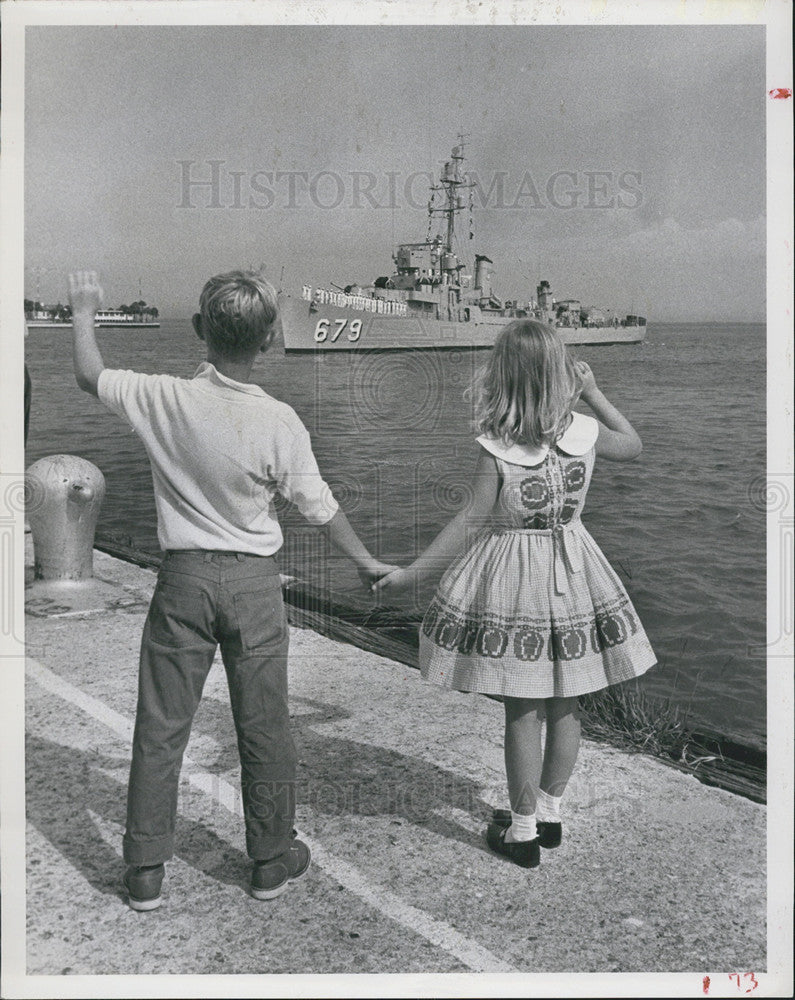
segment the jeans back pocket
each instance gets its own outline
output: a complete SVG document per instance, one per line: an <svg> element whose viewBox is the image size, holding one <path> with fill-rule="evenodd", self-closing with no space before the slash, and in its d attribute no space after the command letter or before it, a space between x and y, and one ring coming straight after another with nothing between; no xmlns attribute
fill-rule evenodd
<svg viewBox="0 0 795 1000"><path fill-rule="evenodd" d="M273 655L285 653L288 636L286 613L282 596L280 580L278 575L264 579L257 589L234 593L233 600L240 645L243 652L267 652Z"/></svg>
<svg viewBox="0 0 795 1000"><path fill-rule="evenodd" d="M211 627L211 614L209 606L209 596L206 591L198 587L187 587L158 579L148 614L149 632L151 639L161 645L175 647L195 646L214 642Z"/></svg>

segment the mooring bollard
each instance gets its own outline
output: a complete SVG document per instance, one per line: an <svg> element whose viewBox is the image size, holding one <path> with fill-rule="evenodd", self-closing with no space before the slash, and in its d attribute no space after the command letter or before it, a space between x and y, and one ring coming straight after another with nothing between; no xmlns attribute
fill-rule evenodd
<svg viewBox="0 0 795 1000"><path fill-rule="evenodd" d="M26 475L34 481L38 502L28 515L34 546L34 574L36 580L83 580L93 577L93 545L96 526L105 491L105 481L102 472L91 462L73 455L53 455L37 460L28 469Z"/></svg>

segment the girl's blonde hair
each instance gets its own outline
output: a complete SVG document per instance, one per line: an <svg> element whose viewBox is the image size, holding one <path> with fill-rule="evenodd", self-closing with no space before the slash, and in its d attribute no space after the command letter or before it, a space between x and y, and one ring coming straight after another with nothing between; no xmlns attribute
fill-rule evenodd
<svg viewBox="0 0 795 1000"><path fill-rule="evenodd" d="M580 381L574 363L561 339L551 327L533 320L518 320L509 324L498 336L486 365L475 382L474 389L476 426L480 432L500 441L508 447L517 444L536 446L553 444L566 428L572 407L579 395Z"/></svg>

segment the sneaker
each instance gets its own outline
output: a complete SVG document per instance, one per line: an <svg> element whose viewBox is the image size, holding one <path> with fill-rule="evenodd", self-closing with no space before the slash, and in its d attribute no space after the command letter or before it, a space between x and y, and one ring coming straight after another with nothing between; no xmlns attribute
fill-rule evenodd
<svg viewBox="0 0 795 1000"><path fill-rule="evenodd" d="M537 821L537 834L540 846L545 849L553 849L561 845L562 839L562 822ZM511 826L511 810L494 808L492 815L493 823L507 827Z"/></svg>
<svg viewBox="0 0 795 1000"><path fill-rule="evenodd" d="M262 900L273 899L285 891L290 883L298 881L306 875L311 865L311 854L307 845L300 840L294 839L288 849L280 855L272 859L255 862L251 877L250 891L254 898Z"/></svg>
<svg viewBox="0 0 795 1000"><path fill-rule="evenodd" d="M153 866L136 866L132 865L127 868L123 881L128 893L128 904L134 911L148 911L158 908L161 904L161 888L164 875L164 863Z"/></svg>
<svg viewBox="0 0 795 1000"><path fill-rule="evenodd" d="M528 841L506 842L504 838L509 828L495 821L488 825L486 838L489 847L495 852L503 855L522 867L529 868L537 867L540 863L539 837Z"/></svg>

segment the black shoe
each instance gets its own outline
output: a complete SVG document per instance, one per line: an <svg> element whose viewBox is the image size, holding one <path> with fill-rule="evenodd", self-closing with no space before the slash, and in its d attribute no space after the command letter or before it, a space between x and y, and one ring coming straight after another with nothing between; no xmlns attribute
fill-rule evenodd
<svg viewBox="0 0 795 1000"><path fill-rule="evenodd" d="M311 855L308 845L295 838L287 850L275 858L265 861L255 862L251 875L250 892L255 899L266 900L276 898L288 888L289 883L297 881L305 876L311 865Z"/></svg>
<svg viewBox="0 0 795 1000"><path fill-rule="evenodd" d="M152 866L128 866L123 879L123 883L128 893L128 902L130 907L137 911L148 911L158 908L161 904L161 888L164 875L164 864Z"/></svg>
<svg viewBox="0 0 795 1000"><path fill-rule="evenodd" d="M562 839L562 824L558 822L539 821L537 823L537 834L540 846L546 849L553 849L561 845ZM511 825L511 810L494 808L492 815L493 823L507 827Z"/></svg>
<svg viewBox="0 0 795 1000"><path fill-rule="evenodd" d="M488 825L486 838L489 847L495 852L503 855L513 862L525 868L534 868L540 864L540 858L539 841L537 837L530 841L512 842L505 842L505 838L508 828L500 823L494 822Z"/></svg>
<svg viewBox="0 0 795 1000"><path fill-rule="evenodd" d="M546 849L553 849L561 845L562 839L562 826L561 822L557 822L537 821L537 830L540 846Z"/></svg>

